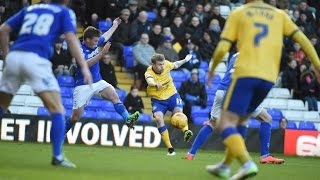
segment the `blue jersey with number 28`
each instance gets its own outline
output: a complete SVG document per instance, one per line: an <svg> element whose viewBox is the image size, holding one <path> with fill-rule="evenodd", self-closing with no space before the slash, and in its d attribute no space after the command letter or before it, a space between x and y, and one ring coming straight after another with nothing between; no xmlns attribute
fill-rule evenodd
<svg viewBox="0 0 320 180"><path fill-rule="evenodd" d="M58 4L36 4L25 8L7 20L6 23L11 27L13 31L18 31L19 33L17 39L11 47L10 50L19 50L24 51L33 52L46 59L50 59L53 54L53 47L56 41L57 41L61 34L69 32L76 32L76 18L74 12L70 9Z"/></svg>

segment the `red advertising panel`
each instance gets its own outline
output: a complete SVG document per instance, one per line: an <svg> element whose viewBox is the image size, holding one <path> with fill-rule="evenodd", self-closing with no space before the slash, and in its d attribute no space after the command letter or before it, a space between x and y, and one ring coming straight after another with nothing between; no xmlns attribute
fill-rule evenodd
<svg viewBox="0 0 320 180"><path fill-rule="evenodd" d="M320 132L318 131L313 131L293 130L285 130L284 151L284 153L288 155L309 156L319 156L320 158Z"/></svg>

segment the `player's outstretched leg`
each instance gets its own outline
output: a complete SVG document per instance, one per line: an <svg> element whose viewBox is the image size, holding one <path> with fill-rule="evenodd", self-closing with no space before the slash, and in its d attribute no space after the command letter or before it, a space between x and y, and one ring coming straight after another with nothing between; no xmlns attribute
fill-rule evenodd
<svg viewBox="0 0 320 180"><path fill-rule="evenodd" d="M271 124L268 122L261 122L259 135L260 141L260 152L261 152L259 161L263 164L267 163L274 164L281 164L285 162L285 160L284 159L276 158L269 154L269 149L271 133Z"/></svg>
<svg viewBox="0 0 320 180"><path fill-rule="evenodd" d="M256 165L253 161L250 160L248 161L244 164L241 167L236 174L233 175L230 179L230 180L234 180L245 179L252 177L256 175L258 171L258 169Z"/></svg>
<svg viewBox="0 0 320 180"><path fill-rule="evenodd" d="M59 166L73 168L77 167L71 162L65 159L64 158L62 154L62 146L64 141L65 133L65 123L63 115L60 113L53 113L51 114L52 120L52 124L51 129L50 136L52 143L53 151L53 155L51 164L55 166Z"/></svg>
<svg viewBox="0 0 320 180"><path fill-rule="evenodd" d="M117 113L121 115L126 122L126 125L130 128L134 129L134 124L138 121L140 114L138 111L134 113L131 115L130 116L127 110L123 104L123 103L119 102L121 103L116 103L115 102L114 107Z"/></svg>
<svg viewBox="0 0 320 180"><path fill-rule="evenodd" d="M220 164L214 165L208 165L206 168L209 173L213 175L224 179L228 179L230 176L231 171L230 167L225 165L226 164L221 163Z"/></svg>
<svg viewBox="0 0 320 180"><path fill-rule="evenodd" d="M197 150L206 142L212 133L213 132L213 128L209 125L206 125L202 127L199 132L195 139L195 140L192 145L192 146L188 152L185 157L185 159L189 160L193 160L195 155L196 155Z"/></svg>

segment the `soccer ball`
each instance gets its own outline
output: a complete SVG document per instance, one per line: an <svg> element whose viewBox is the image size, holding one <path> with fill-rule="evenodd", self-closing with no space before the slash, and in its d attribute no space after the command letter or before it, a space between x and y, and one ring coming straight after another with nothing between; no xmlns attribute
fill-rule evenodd
<svg viewBox="0 0 320 180"><path fill-rule="evenodd" d="M177 128L180 129L182 129L188 125L188 120L187 116L183 113L182 112L178 112L174 114L171 118L171 124Z"/></svg>

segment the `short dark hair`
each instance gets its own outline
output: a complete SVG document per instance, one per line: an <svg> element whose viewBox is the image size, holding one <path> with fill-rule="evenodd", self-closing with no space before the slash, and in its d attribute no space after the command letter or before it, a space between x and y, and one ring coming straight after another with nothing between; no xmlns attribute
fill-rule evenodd
<svg viewBox="0 0 320 180"><path fill-rule="evenodd" d="M101 31L98 29L92 26L89 26L84 30L83 37L84 40L88 38L91 39L95 37L100 37L101 35Z"/></svg>
<svg viewBox="0 0 320 180"><path fill-rule="evenodd" d="M139 88L135 85L132 85L130 89L132 91L133 89L137 89Z"/></svg>

